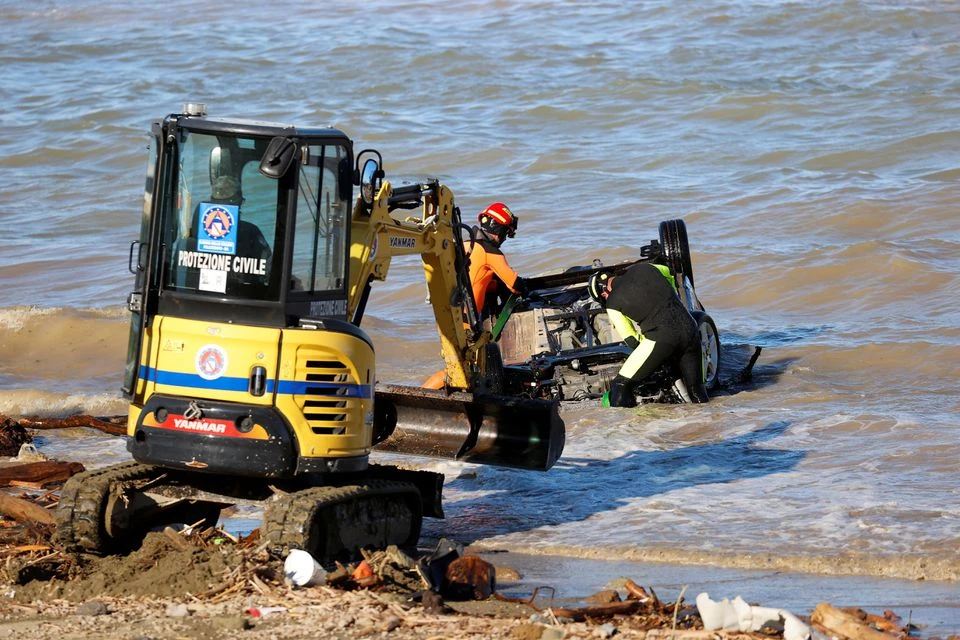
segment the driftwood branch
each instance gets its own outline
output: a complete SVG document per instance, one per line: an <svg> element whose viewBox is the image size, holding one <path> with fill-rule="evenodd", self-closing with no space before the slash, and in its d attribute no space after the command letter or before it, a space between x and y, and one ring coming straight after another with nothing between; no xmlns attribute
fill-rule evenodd
<svg viewBox="0 0 960 640"><path fill-rule="evenodd" d="M35 488L42 488L49 485L62 483L75 474L84 471L84 466L78 462L63 462L51 460L13 464L0 466L0 487L7 486L15 486Z"/></svg>
<svg viewBox="0 0 960 640"><path fill-rule="evenodd" d="M891 640L899 636L882 632L869 626L865 619L835 607L827 603L819 603L811 615L811 622L817 627L830 635L837 635L854 640Z"/></svg>
<svg viewBox="0 0 960 640"><path fill-rule="evenodd" d="M126 417L122 416L101 418L88 415L75 415L64 418L43 418L35 416L16 419L16 422L25 428L41 430L48 429L74 428L83 427L96 429L111 435L126 436Z"/></svg>
<svg viewBox="0 0 960 640"><path fill-rule="evenodd" d="M575 621L583 621L588 618L603 617L607 617L615 615L628 615L636 612L643 607L643 603L637 600L627 600L625 601L579 608L561 608L553 607L552 610L557 617L562 617L569 618Z"/></svg>
<svg viewBox="0 0 960 640"><path fill-rule="evenodd" d="M52 525L56 522L53 513L29 501L17 498L0 493L0 514L6 515L13 518L19 522L34 522L47 525Z"/></svg>
<svg viewBox="0 0 960 640"><path fill-rule="evenodd" d="M646 591L643 587L634 582L633 580L627 579L624 584L624 586L628 594L628 599L634 600L638 600L645 602L651 599L650 595Z"/></svg>

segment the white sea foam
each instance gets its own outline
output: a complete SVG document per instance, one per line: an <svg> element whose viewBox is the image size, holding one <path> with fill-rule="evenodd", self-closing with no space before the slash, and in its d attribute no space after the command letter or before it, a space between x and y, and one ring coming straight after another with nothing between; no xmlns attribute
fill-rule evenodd
<svg viewBox="0 0 960 640"><path fill-rule="evenodd" d="M16 306L0 309L0 328L8 330L17 331L21 330L27 322L35 318L47 316L54 316L62 312L62 309L55 307L25 306Z"/></svg>
<svg viewBox="0 0 960 640"><path fill-rule="evenodd" d="M15 416L64 417L80 414L103 416L126 415L128 408L127 402L121 398L119 394L96 394L92 395L76 394L63 395L55 392L39 390L20 390L0 389L0 414Z"/></svg>

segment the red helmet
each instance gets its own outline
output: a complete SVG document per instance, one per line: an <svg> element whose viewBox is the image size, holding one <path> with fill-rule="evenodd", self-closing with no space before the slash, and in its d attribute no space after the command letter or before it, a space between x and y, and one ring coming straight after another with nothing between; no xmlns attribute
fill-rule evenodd
<svg viewBox="0 0 960 640"><path fill-rule="evenodd" d="M497 202L490 205L479 214L478 220L484 229L500 236L505 230L507 237L514 237L518 224L518 217L503 203Z"/></svg>

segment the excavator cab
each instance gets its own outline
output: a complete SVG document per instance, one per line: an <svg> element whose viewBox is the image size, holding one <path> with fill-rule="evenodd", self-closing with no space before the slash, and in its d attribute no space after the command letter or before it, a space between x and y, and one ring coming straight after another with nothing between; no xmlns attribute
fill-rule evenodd
<svg viewBox="0 0 960 640"><path fill-rule="evenodd" d="M244 476L289 477L310 472L364 469L373 439L374 353L371 338L347 320L348 269L353 175L352 141L342 132L331 128L298 128L261 122L209 118L197 107L155 122L140 241L130 249L138 289L129 297L133 318L124 392L130 397L129 447L137 461Z"/></svg>
<svg viewBox="0 0 960 640"><path fill-rule="evenodd" d="M174 309L180 314L263 325L286 326L291 319L313 315L346 317L346 264L352 185L352 144L345 134L334 129L296 129L257 122L225 121L188 114L171 116L154 124L151 159L139 249L134 271L139 277L137 287L149 312Z"/></svg>

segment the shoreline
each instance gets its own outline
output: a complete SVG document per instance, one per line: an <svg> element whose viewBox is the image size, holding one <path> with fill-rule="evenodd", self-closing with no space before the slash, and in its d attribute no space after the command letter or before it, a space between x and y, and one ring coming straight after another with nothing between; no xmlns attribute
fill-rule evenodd
<svg viewBox="0 0 960 640"><path fill-rule="evenodd" d="M552 546L546 549L527 545L510 545L511 552L523 555L569 557L595 561L661 564L728 570L783 572L804 575L830 577L857 577L865 579L885 579L911 581L960 582L960 556L932 558L928 555L868 556L841 551L832 556L806 556L793 554L779 555L751 553L691 551L666 548L619 548L615 547L585 550L561 545ZM480 553L495 553L503 546L482 541L471 543L470 548Z"/></svg>
<svg viewBox="0 0 960 640"><path fill-rule="evenodd" d="M817 603L830 602L838 607L856 607L873 614L890 610L919 629L920 638L948 637L960 628L960 603L956 603L955 586L928 583L723 569L655 563L614 562L552 556L535 556L503 551L479 554L518 579L506 582L496 590L508 598L528 598L540 586L535 608L498 600L445 602L439 609L412 603L408 595L364 589L350 591L324 586L297 588L255 579L242 592L208 595L185 592L179 596L151 595L140 581L130 589L138 594L127 597L114 594L122 585L94 589L95 580L71 591L69 598L55 596L55 591L36 584L27 589L4 585L4 603L0 608L0 636L34 640L113 638L234 638L240 633L249 638L277 638L336 637L341 639L387 637L397 640L432 638L595 638L599 637L658 638L672 632L677 639L770 637L752 633L677 628L673 633L662 621L656 626L638 614L574 621L552 616L555 607L586 606L593 594L612 589L622 591L625 578L643 585L670 609L679 598L688 612L698 593L707 592L716 601L742 596L747 602L786 610L807 621ZM586 583L594 587L587 591L576 591Z"/></svg>

